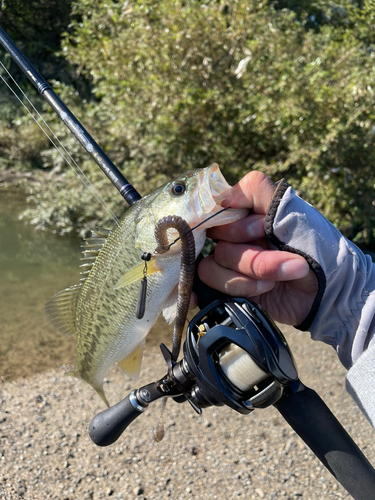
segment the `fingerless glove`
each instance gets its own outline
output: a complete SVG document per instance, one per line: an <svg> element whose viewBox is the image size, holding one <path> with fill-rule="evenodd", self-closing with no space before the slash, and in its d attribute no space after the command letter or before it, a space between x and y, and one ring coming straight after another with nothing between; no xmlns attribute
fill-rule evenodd
<svg viewBox="0 0 375 500"><path fill-rule="evenodd" d="M303 256L316 276L318 283L318 291L310 311L301 325L295 325L297 329L310 331L313 340L320 340L331 345L335 348L342 363L349 371L347 378L347 388L367 415L374 425L375 419L375 267L370 256L366 255L354 244L348 240L317 210L299 197L283 179L278 185L266 215L265 232L270 245L280 250L296 253Z"/></svg>

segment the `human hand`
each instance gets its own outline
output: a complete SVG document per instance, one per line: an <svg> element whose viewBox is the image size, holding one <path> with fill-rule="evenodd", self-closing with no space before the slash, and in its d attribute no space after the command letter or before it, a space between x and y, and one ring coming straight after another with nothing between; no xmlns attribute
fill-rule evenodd
<svg viewBox="0 0 375 500"><path fill-rule="evenodd" d="M262 172L252 171L245 176L231 189L222 205L234 208L249 208L253 211L249 216L231 224L212 228L208 231L207 236L219 241L213 255L202 260L199 266L199 275L202 281L211 287L232 296L248 298L259 304L278 322L291 325L299 325L306 319L318 291L318 284L315 274L311 271L307 262L302 256L284 251L270 249L265 237L264 226L265 216L275 190L277 186Z"/></svg>

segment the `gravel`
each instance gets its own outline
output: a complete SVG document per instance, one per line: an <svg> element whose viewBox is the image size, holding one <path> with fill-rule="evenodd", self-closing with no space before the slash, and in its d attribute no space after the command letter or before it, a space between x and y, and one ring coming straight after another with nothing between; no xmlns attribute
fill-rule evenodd
<svg viewBox="0 0 375 500"><path fill-rule="evenodd" d="M106 448L98 448L89 439L87 429L91 418L104 407L101 401L88 384L63 375L68 367L0 384L0 498L9 500L155 499L285 499L346 499L351 498L323 466L273 407L244 416L224 407L204 409L202 416L197 416L188 404L178 405L169 401L166 413L166 436L159 445L152 442L152 431L158 419L159 405L155 405L138 418L114 445ZM345 390L345 372L331 347L310 341L307 334L284 328L303 382L317 391L371 461L375 465L374 431ZM152 346L146 351L141 379L135 382L130 381L114 366L104 384L110 402L117 402L133 389L158 378L166 371L158 348Z"/></svg>

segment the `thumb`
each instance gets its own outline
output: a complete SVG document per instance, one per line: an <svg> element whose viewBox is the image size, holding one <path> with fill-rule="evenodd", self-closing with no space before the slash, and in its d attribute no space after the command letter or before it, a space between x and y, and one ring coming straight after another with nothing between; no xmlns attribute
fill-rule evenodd
<svg viewBox="0 0 375 500"><path fill-rule="evenodd" d="M251 208L255 213L262 214L266 214L270 202L276 188L275 183L263 173L258 171L252 171L244 176L227 194L222 204L223 207L240 208Z"/></svg>

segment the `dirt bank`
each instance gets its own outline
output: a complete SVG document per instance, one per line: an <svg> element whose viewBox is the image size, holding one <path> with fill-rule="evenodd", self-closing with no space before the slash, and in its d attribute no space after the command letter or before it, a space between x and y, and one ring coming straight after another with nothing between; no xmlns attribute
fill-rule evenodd
<svg viewBox="0 0 375 500"><path fill-rule="evenodd" d="M196 415L188 404L180 405L170 402L167 407L166 437L159 445L152 444L151 434L158 417L158 407L150 410L137 420L113 447L100 449L91 442L87 434L87 428L91 418L103 408L101 400L87 384L65 376L62 368L0 385L0 498L32 500L137 499L230 499L235 498L258 499L309 499L313 500L350 498L285 422L275 409L260 410L248 416L242 416L227 408L212 408L204 410L203 416ZM346 393L344 387L345 370L340 365L333 350L327 346L309 340L308 335L287 329L286 333L295 356L302 380L305 384L317 390L374 464L375 462L374 431ZM165 370L161 356L156 346L150 346L146 352L142 377L137 383L129 382L116 367L111 371L105 385L109 401L115 403L134 388L160 377Z"/></svg>

